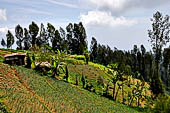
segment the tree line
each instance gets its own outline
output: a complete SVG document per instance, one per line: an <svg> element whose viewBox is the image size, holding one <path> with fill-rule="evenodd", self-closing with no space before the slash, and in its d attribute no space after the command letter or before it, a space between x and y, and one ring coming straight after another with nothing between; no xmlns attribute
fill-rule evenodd
<svg viewBox="0 0 170 113"><path fill-rule="evenodd" d="M43 44L50 45L54 51L58 49L59 50L65 51L71 54L83 54L84 51L87 50L87 37L85 29L82 23L81 22L77 24L75 22L74 24L70 23L66 28L66 31L62 28L60 26L59 30L55 28L55 26L49 23L47 23L47 29L42 22L39 29L38 25L34 22L33 22L29 25L28 29L26 28L22 28L22 26L18 25L15 28L15 36L17 40L16 42L18 51L19 50L28 50L32 47L35 47L35 45L39 46ZM15 41L14 35L9 31L9 29L6 35L7 39L6 40L2 39L1 44L4 47L11 48Z"/></svg>

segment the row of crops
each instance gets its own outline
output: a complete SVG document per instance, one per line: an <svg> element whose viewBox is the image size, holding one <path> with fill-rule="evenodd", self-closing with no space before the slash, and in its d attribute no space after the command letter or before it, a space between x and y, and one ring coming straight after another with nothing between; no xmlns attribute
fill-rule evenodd
<svg viewBox="0 0 170 113"><path fill-rule="evenodd" d="M48 109L49 111L54 112L106 112L110 111L111 112L118 112L116 111L123 112L138 112L133 109L128 107L121 104L116 103L110 100L95 94L87 91L78 87L72 85L52 78L43 76L39 76L39 74L32 70L27 69L20 67L16 67L18 72L19 72L23 79L30 88L38 95L43 99L44 104Z"/></svg>

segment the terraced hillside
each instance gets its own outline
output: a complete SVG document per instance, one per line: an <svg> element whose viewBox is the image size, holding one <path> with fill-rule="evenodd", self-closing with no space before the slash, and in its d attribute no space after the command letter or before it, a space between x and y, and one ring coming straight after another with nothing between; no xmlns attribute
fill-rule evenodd
<svg viewBox="0 0 170 113"><path fill-rule="evenodd" d="M92 112L97 113L102 112L107 112L114 113L112 112L121 113L133 113L140 112L136 109L134 109L129 107L122 104L117 103L113 101L90 92L78 87L62 81L45 76L40 76L39 74L32 70L23 68L24 67L11 67L7 65L3 64L0 64L0 95L4 97L1 102L5 104L7 110L13 112L20 113L24 112L39 113L39 112L43 113L49 112L53 113L58 112ZM0 104L0 108L2 108L2 104ZM1 110L0 110L1 113L3 111Z"/></svg>

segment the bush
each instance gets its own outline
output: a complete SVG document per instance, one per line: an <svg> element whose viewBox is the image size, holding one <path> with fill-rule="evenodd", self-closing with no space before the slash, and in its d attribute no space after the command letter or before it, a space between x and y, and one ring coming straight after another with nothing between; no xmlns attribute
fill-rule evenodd
<svg viewBox="0 0 170 113"><path fill-rule="evenodd" d="M155 103L153 110L152 109L153 113L169 113L170 111L170 100L169 96L165 95L159 95L157 99L155 100L154 105Z"/></svg>
<svg viewBox="0 0 170 113"><path fill-rule="evenodd" d="M84 60L85 62L85 56L83 55L71 55L70 58L73 58L77 60Z"/></svg>
<svg viewBox="0 0 170 113"><path fill-rule="evenodd" d="M29 54L27 52L26 59L26 68L31 68L31 59Z"/></svg>
<svg viewBox="0 0 170 113"><path fill-rule="evenodd" d="M67 58L66 61L67 63L75 65L82 65L86 63L82 60L78 60L71 58Z"/></svg>
<svg viewBox="0 0 170 113"><path fill-rule="evenodd" d="M0 56L0 62L4 62L4 57Z"/></svg>

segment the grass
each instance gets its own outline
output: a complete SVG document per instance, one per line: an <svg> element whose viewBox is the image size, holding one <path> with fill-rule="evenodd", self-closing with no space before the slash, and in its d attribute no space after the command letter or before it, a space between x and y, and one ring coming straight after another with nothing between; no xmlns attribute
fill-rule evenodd
<svg viewBox="0 0 170 113"><path fill-rule="evenodd" d="M25 67L11 67L7 65L1 64L0 65L0 77L1 81L0 94L6 95L6 98L3 99L4 104L6 105L11 112L66 112L92 112L96 113L105 112L115 113L113 112L120 113L136 113L141 111L139 109L135 109L108 99L100 96L74 85L45 76L41 76L36 72L32 70L24 68Z"/></svg>

